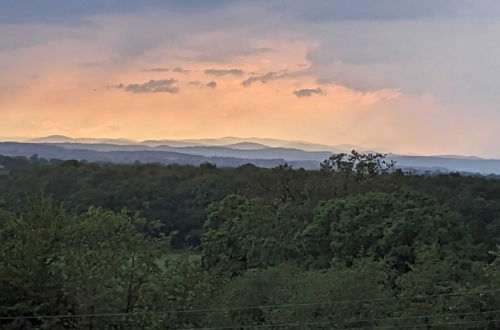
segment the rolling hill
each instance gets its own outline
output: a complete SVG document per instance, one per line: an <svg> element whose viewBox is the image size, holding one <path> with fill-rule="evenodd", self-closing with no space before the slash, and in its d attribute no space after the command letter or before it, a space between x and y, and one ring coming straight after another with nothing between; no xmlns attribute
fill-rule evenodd
<svg viewBox="0 0 500 330"><path fill-rule="evenodd" d="M306 169L318 169L320 162L329 157L334 152L344 152L357 146L345 145L336 147L305 142L289 141L273 139L249 138L248 139L232 137L216 139L135 141L126 139L109 139L83 138L75 139L59 135L42 138L31 139L27 142L6 142L0 143L0 155L29 157L35 154L47 159L59 159L66 160L73 159L94 162L127 163L140 162L144 163L151 162L167 164L185 164L198 165L205 162L210 162L223 167L231 167L251 163L257 166L268 167L273 167L287 163L297 167L302 167ZM413 170L419 173L427 171L436 172L443 172L454 171L485 174L500 174L500 160L451 155L439 156L422 156L389 154L388 158L397 162L397 167L407 170Z"/></svg>

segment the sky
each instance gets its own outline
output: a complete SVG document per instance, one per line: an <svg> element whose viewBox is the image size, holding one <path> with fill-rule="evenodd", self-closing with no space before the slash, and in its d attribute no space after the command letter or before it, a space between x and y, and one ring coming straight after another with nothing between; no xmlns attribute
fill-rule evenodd
<svg viewBox="0 0 500 330"><path fill-rule="evenodd" d="M266 137L308 141L331 145L348 144L400 153L477 155L483 157L500 158L500 41L500 1L493 0L142 0L1 0L0 5L0 137L30 137L60 134L75 137L133 138L138 140L224 137Z"/></svg>

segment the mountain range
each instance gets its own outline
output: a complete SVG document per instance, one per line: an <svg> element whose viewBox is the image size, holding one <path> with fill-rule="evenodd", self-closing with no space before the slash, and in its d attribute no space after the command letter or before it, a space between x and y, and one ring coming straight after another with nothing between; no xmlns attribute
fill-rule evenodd
<svg viewBox="0 0 500 330"><path fill-rule="evenodd" d="M0 155L30 157L35 154L46 159L81 160L92 162L131 163L139 162L146 163L151 162L167 164L185 164L198 165L205 162L210 162L222 167L233 167L251 163L256 166L273 167L287 163L297 168L318 169L320 162L327 158L334 153L347 152L354 149L363 152L368 152L364 148L353 145L336 145L332 146L299 141L292 141L264 138L250 138L228 137L213 139L153 140L139 141L124 139L74 138L60 135L29 139L24 139L19 142L0 142ZM445 172L454 171L485 174L500 174L500 160L451 155L437 156L400 155L388 153L388 158L395 161L400 168L420 173L425 171L438 172Z"/></svg>
<svg viewBox="0 0 500 330"><path fill-rule="evenodd" d="M152 140L138 141L130 139L89 138L73 138L61 135L52 135L46 137L34 138L16 139L15 142L40 143L51 143L55 144L66 143L93 144L133 145L143 145L153 147L161 146L178 147L212 146L225 147L233 149L244 149L249 150L253 149L280 148L286 148L299 149L307 151L317 151L346 152L354 149L361 150L362 148L358 146L345 144L336 146L332 146L301 141L291 141L276 139L251 137L247 138L233 137L227 137L206 139ZM9 139L3 139L5 142Z"/></svg>

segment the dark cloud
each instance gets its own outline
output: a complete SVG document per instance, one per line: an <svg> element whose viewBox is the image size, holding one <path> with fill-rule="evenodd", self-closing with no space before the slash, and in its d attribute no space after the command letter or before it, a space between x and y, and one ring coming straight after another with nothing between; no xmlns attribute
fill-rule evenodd
<svg viewBox="0 0 500 330"><path fill-rule="evenodd" d="M144 69L141 71L146 72L167 72L170 70L166 68L161 68L159 67L157 68Z"/></svg>
<svg viewBox="0 0 500 330"><path fill-rule="evenodd" d="M325 90L318 87L319 88L313 89L301 89L293 92L293 94L300 98L309 97L310 97L316 94L319 95L326 95L326 91Z"/></svg>
<svg viewBox="0 0 500 330"><path fill-rule="evenodd" d="M12 23L25 22L54 22L68 24L82 24L87 23L85 17L98 14L108 14L135 13L150 10L170 10L183 13L202 12L219 8L232 4L233 0L140 0L122 0L118 1L102 0L67 1L55 0L2 0L2 9L0 12L0 22ZM245 2L246 0L238 0Z"/></svg>
<svg viewBox="0 0 500 330"><path fill-rule="evenodd" d="M315 0L314 6L311 6L309 0L298 0L291 2L287 7L288 11L303 19L316 22L320 21L367 20L409 20L445 16L451 16L457 13L457 9L464 7L464 1L434 0L422 0L418 1L410 0L359 0L355 1L337 0Z"/></svg>
<svg viewBox="0 0 500 330"><path fill-rule="evenodd" d="M171 70L173 72L187 74L191 71L190 70L184 69L180 67L177 67Z"/></svg>
<svg viewBox="0 0 500 330"><path fill-rule="evenodd" d="M202 87L200 86L204 86L202 85L204 84L199 81L192 81L188 82L188 85L197 86Z"/></svg>
<svg viewBox="0 0 500 330"><path fill-rule="evenodd" d="M177 67L172 69L166 68L158 67L156 68L144 69L141 71L146 72L171 72L187 74L191 71L180 67Z"/></svg>
<svg viewBox="0 0 500 330"><path fill-rule="evenodd" d="M244 74L244 71L240 69L207 69L203 72L206 74L218 76L231 75L240 76Z"/></svg>
<svg viewBox="0 0 500 330"><path fill-rule="evenodd" d="M9 23L22 22L42 21L71 23L84 22L83 17L99 14L122 13L135 13L148 10L167 10L180 13L203 12L240 4L247 5L255 5L278 12L285 12L309 20L377 20L419 19L429 17L456 15L460 10L469 9L469 12L485 15L487 8L495 7L497 0L480 1L448 0L359 0L355 1L343 0L301 0L288 1L276 0L143 0L122 0L118 1L100 0L70 1L50 0L3 0L0 15L0 21Z"/></svg>
<svg viewBox="0 0 500 330"><path fill-rule="evenodd" d="M215 81L210 81L206 83L203 83L199 81L191 81L187 83L189 84L188 85L199 87L217 88L217 82Z"/></svg>
<svg viewBox="0 0 500 330"><path fill-rule="evenodd" d="M247 87L251 85L256 82L266 83L269 81L279 79L286 77L288 73L286 72L279 73L277 72L269 72L265 74L260 76L254 76L247 79L241 82L241 86Z"/></svg>
<svg viewBox="0 0 500 330"><path fill-rule="evenodd" d="M179 81L174 79L165 79L161 80L151 80L145 83L139 84L130 84L128 85L120 84L115 87L122 89L128 92L137 93L178 93L180 89L176 86L172 86Z"/></svg>

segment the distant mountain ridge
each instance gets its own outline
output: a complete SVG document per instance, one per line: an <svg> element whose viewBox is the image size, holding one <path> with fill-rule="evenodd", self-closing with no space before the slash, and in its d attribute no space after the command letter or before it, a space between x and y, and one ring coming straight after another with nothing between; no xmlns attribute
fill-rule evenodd
<svg viewBox="0 0 500 330"><path fill-rule="evenodd" d="M333 153L330 152L315 152L289 148L275 148L263 146L258 149L236 149L237 144L230 147L224 146L198 146L176 147L165 145L151 147L144 145L124 145L102 144L59 143L45 143L42 145L52 145L67 149L82 150L111 151L145 151L168 152L172 152L209 157L229 157L247 159L282 159L291 161L298 160L302 161L306 160L319 161L326 159Z"/></svg>
<svg viewBox="0 0 500 330"><path fill-rule="evenodd" d="M99 138L73 138L61 135L53 135L45 137L28 139L24 142L31 143L99 143L122 144L134 144L138 142L130 139L121 139Z"/></svg>
<svg viewBox="0 0 500 330"><path fill-rule="evenodd" d="M261 167L274 167L288 163L296 167L302 167L308 169L314 169L318 167L317 161L287 161L283 159L276 158L272 159L251 159L232 157L219 157L217 156L209 157L198 155L167 151L139 150L122 150L100 151L88 149L70 149L55 145L43 143L30 143L0 142L0 155L14 157L19 156L30 157L34 155L47 159L77 160L84 161L104 163L111 163L132 164L136 162L147 163L198 165L209 162L221 167L235 167L250 164Z"/></svg>
<svg viewBox="0 0 500 330"><path fill-rule="evenodd" d="M251 142L242 142L238 143L223 145L222 146L227 148L243 150L252 150L265 149L270 147L268 146L263 144Z"/></svg>
<svg viewBox="0 0 500 330"><path fill-rule="evenodd" d="M280 140L276 139L227 137L216 139L155 140L137 141L126 139L73 138L60 135L55 135L42 138L28 139L29 142L6 142L0 143L0 155L29 157L35 154L47 159L56 158L66 160L72 159L96 162L126 163L143 162L154 162L166 164L185 164L198 165L205 162L212 162L219 166L238 166L251 163L257 166L268 167L273 167L287 163L297 167L302 167L306 169L319 169L321 161L338 152L349 152L352 148L363 152L363 149L353 145L346 145L330 146L305 142ZM500 160L451 155L441 156L429 156L388 154L388 158L397 162L397 166L406 170L411 169L421 171L454 171L487 174L500 174Z"/></svg>
<svg viewBox="0 0 500 330"><path fill-rule="evenodd" d="M146 145L152 147L162 146L179 147L214 146L226 147L236 149L259 149L267 147L300 149L306 151L318 151L341 152L347 152L353 149L360 150L365 150L359 146L342 144L337 146L332 146L301 141L292 141L276 139L251 137L247 138L233 137L228 137L204 139L185 139L173 140L171 139L138 141L130 139L89 138L73 138L61 135L52 135L45 137L27 139L21 142L32 143L87 143L98 144L105 143L123 145L131 145L135 144Z"/></svg>

